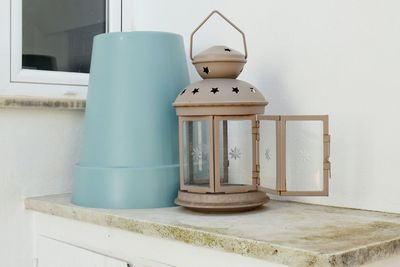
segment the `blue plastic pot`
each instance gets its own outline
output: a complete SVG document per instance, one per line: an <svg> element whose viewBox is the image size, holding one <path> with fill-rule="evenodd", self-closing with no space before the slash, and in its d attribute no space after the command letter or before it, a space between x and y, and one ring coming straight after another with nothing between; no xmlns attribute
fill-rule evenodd
<svg viewBox="0 0 400 267"><path fill-rule="evenodd" d="M151 208L172 206L179 187L178 132L178 124L174 109L171 104L180 90L189 84L189 79L182 37L176 34L161 32L126 32L124 33L110 33L98 35L94 39L84 130L84 135L81 151L80 160L75 169L72 200L74 204L99 208Z"/></svg>

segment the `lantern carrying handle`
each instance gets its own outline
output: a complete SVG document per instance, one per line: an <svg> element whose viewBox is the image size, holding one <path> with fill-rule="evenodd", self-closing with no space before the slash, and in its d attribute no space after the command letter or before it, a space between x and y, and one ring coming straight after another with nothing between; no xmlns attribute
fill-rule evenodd
<svg viewBox="0 0 400 267"><path fill-rule="evenodd" d="M217 10L215 10L211 12L201 23L191 34L190 39L190 57L193 61L193 53L192 55L193 47L193 37L194 35L205 23L212 15L217 14L220 16L234 28L242 35L244 48L245 54L245 58L246 60L248 55L247 52L247 47L245 35L240 29L227 18Z"/></svg>

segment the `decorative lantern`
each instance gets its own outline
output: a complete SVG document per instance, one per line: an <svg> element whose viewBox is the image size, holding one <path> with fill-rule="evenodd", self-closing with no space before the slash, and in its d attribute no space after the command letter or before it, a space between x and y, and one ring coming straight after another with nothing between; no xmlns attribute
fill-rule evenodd
<svg viewBox="0 0 400 267"><path fill-rule="evenodd" d="M218 11L213 11L192 33L190 43L190 55L198 73L204 80L193 83L182 90L173 104L179 117L180 190L175 203L191 209L206 211L239 211L252 209L266 203L269 199L265 192L280 195L324 196L328 194L328 177L330 172L328 120L328 116L263 116L267 102L259 90L249 83L235 79L242 71L247 58L246 38L243 32ZM226 46L214 46L193 57L192 53L193 35L214 14L218 14L242 34L245 54Z"/></svg>

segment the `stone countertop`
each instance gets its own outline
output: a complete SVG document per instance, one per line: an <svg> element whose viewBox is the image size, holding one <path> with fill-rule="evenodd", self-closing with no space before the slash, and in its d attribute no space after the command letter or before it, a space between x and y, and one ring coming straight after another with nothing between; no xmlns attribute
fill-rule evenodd
<svg viewBox="0 0 400 267"><path fill-rule="evenodd" d="M354 266L380 259L396 254L400 254L400 214L396 214L314 205L291 202L271 201L262 208L252 211L243 213L219 214L204 214L192 211L179 207L156 209L119 210L86 208L73 205L70 200L70 194L57 195L31 198L25 200L26 209L104 226L115 227L120 229L157 237L176 240L194 245L212 248L293 266Z"/></svg>

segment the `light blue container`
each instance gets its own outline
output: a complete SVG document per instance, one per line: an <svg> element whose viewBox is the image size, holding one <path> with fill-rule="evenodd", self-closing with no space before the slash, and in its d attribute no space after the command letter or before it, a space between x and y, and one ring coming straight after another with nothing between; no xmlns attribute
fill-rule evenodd
<svg viewBox="0 0 400 267"><path fill-rule="evenodd" d="M179 187L178 132L178 124L174 109L171 104L180 90L189 84L189 79L182 37L176 34L161 32L126 32L124 33L111 33L98 35L94 39L85 121L84 137L81 150L80 160L75 169L72 202L78 205L100 208L151 208L172 206Z"/></svg>

